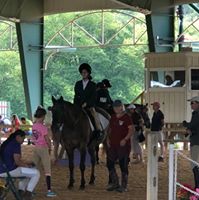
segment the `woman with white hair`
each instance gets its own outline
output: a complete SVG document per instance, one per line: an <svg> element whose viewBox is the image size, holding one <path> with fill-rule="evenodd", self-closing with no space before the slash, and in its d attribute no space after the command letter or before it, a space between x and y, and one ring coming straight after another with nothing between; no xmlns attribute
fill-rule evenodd
<svg viewBox="0 0 199 200"><path fill-rule="evenodd" d="M136 110L136 106L134 104L130 104L127 108L132 119L135 129L135 131L132 138L132 150L135 160L133 163L138 164L143 162L143 153L141 145L139 143L139 137L141 130L142 132L143 126L143 120L141 116Z"/></svg>

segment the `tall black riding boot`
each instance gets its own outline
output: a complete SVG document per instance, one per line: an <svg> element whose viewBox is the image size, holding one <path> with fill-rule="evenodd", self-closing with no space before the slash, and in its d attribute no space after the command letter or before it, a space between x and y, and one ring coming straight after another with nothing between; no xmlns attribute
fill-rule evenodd
<svg viewBox="0 0 199 200"><path fill-rule="evenodd" d="M128 179L128 175L126 173L122 173L122 179L121 186L126 189L127 189Z"/></svg>
<svg viewBox="0 0 199 200"><path fill-rule="evenodd" d="M196 165L193 169L194 178L195 182L195 188L199 188L199 167L197 166Z"/></svg>
<svg viewBox="0 0 199 200"><path fill-rule="evenodd" d="M107 191L113 191L119 188L119 180L117 174L115 170L111 170L113 171L110 171L110 179L111 177L112 184L108 186Z"/></svg>

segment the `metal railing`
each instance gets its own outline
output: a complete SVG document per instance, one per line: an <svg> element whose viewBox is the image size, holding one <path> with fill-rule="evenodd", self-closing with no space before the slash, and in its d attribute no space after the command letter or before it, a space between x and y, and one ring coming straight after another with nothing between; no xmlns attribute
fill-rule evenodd
<svg viewBox="0 0 199 200"><path fill-rule="evenodd" d="M178 161L178 157L181 157L198 166L199 168L199 163L198 163L185 155L181 152L179 150L175 149L173 144L170 144L169 149L169 189L168 200L176 200L177 198L177 186L184 189L185 190L189 192L194 195L199 197L199 193L198 193L183 185L177 181L177 175Z"/></svg>

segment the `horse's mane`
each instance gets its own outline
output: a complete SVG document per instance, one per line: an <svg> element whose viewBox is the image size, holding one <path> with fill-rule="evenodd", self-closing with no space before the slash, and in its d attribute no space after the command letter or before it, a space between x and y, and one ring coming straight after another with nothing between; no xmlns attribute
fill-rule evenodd
<svg viewBox="0 0 199 200"><path fill-rule="evenodd" d="M64 104L74 111L79 112L79 113L82 112L82 109L78 106L68 101L64 100L64 102L63 100Z"/></svg>
<svg viewBox="0 0 199 200"><path fill-rule="evenodd" d="M82 116L80 115L86 116L86 113L78 106L68 101L64 100L63 101L64 105L68 108L67 111L68 114L72 122L72 123L76 123L77 119L78 119Z"/></svg>

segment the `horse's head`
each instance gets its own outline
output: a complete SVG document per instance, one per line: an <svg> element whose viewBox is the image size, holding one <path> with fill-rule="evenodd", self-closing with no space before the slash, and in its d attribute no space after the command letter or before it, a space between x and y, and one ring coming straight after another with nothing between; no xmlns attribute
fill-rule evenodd
<svg viewBox="0 0 199 200"><path fill-rule="evenodd" d="M64 100L62 96L58 99L54 99L56 98L53 96L52 97L52 102L53 104L52 109L52 113L53 121L57 123L63 123L64 121Z"/></svg>

